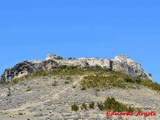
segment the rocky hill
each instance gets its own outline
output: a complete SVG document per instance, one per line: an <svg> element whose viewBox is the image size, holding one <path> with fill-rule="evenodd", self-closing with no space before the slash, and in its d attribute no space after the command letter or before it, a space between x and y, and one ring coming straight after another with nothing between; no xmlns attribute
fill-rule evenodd
<svg viewBox="0 0 160 120"><path fill-rule="evenodd" d="M141 67L141 65L125 55L115 56L115 58L111 60L111 59L106 58L102 59L96 58L81 58L77 59L73 58L63 59L62 57L51 54L48 54L47 58L45 60L39 61L25 61L17 64L12 68L6 69L1 77L1 83L9 81L11 81L16 78L20 78L21 77L39 70L43 70L50 71L58 67L63 65L70 66L76 66L82 69L85 69L93 67L98 67L102 69L107 69L122 72L128 74L132 74L132 75L140 77L144 79L152 80L151 74L146 73Z"/></svg>
<svg viewBox="0 0 160 120"><path fill-rule="evenodd" d="M134 61L130 58L125 55L116 56L114 59L82 58L78 59L72 58L65 59L59 56L53 55L48 55L46 59L41 61L26 61L19 63L12 68L6 69L4 73L1 78L0 91L0 120L144 120L160 120L160 85L152 81L151 75L147 73L141 68L140 64ZM130 112L134 114L131 116L124 115L122 116L116 116L114 115L110 116L106 116L106 111L114 111L119 113Z"/></svg>

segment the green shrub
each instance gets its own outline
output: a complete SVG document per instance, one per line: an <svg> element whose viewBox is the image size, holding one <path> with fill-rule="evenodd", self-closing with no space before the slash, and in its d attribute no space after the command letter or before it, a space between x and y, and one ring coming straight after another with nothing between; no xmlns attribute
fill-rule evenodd
<svg viewBox="0 0 160 120"><path fill-rule="evenodd" d="M56 60L62 60L64 58L60 56L58 56L57 55Z"/></svg>
<svg viewBox="0 0 160 120"><path fill-rule="evenodd" d="M127 77L126 79L125 77L125 82L133 82L132 78Z"/></svg>
<svg viewBox="0 0 160 120"><path fill-rule="evenodd" d="M115 98L111 97L112 98L108 97L104 102L105 109L108 110L117 111L115 112L125 111L126 110L127 112L127 106L123 105L123 104L118 102L118 101L115 100Z"/></svg>
<svg viewBox="0 0 160 120"><path fill-rule="evenodd" d="M106 98L106 100L104 102L104 106L105 110L109 110L117 112L122 112L124 111L128 112L132 112L136 111L136 109L130 106L128 108L126 105L115 100L115 98L111 97L110 97Z"/></svg>
<svg viewBox="0 0 160 120"><path fill-rule="evenodd" d="M92 101L93 102L89 103L89 107L90 109L94 109L95 103Z"/></svg>
<svg viewBox="0 0 160 120"><path fill-rule="evenodd" d="M105 110L104 104L102 102L98 102L97 104L98 108L102 111Z"/></svg>
<svg viewBox="0 0 160 120"><path fill-rule="evenodd" d="M140 84L142 81L140 78L136 77L135 82L138 84Z"/></svg>
<svg viewBox="0 0 160 120"><path fill-rule="evenodd" d="M73 60L77 58L71 57L69 57L68 60Z"/></svg>
<svg viewBox="0 0 160 120"><path fill-rule="evenodd" d="M18 78L17 78L13 80L13 83L16 84L21 80Z"/></svg>
<svg viewBox="0 0 160 120"><path fill-rule="evenodd" d="M136 109L130 106L128 108L128 112L132 112L136 111Z"/></svg>
<svg viewBox="0 0 160 120"><path fill-rule="evenodd" d="M87 106L84 102L83 104L82 102L81 109L87 110Z"/></svg>
<svg viewBox="0 0 160 120"><path fill-rule="evenodd" d="M75 103L71 106L71 110L74 111L78 111L79 110L79 106Z"/></svg>
<svg viewBox="0 0 160 120"><path fill-rule="evenodd" d="M60 65L59 68L62 69L66 69L67 67L67 65Z"/></svg>

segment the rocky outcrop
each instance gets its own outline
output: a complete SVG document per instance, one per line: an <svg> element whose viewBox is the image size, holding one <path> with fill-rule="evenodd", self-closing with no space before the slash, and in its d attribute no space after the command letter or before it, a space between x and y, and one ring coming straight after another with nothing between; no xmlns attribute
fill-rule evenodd
<svg viewBox="0 0 160 120"><path fill-rule="evenodd" d="M145 79L152 80L151 74L146 73L143 69L142 69L140 64L132 60L132 59L125 55L115 56L115 58L111 60L112 59L104 58L106 59L92 58L84 58L74 59L76 58L63 59L62 57L50 54L49 54L45 60L41 61L25 61L17 64L12 68L6 69L2 75L1 78L1 83L9 81L12 81L13 79L21 77L34 72L38 70L44 70L49 71L54 69L61 65L74 66L80 66L78 67L82 69L86 68L95 67L95 66L103 69L108 69L118 71L140 77Z"/></svg>
<svg viewBox="0 0 160 120"><path fill-rule="evenodd" d="M6 82L10 81L14 78L21 77L26 75L30 73L33 73L35 70L31 63L26 61L16 64L13 68L11 68L5 70L3 75L1 76L1 80L2 82Z"/></svg>
<svg viewBox="0 0 160 120"><path fill-rule="evenodd" d="M119 71L124 73L131 74L135 76L136 76L146 79L152 80L152 78L151 74L144 72L144 71L139 63L138 63L134 61L129 57L125 55L119 55L121 56L117 56L111 61L113 61L112 70Z"/></svg>
<svg viewBox="0 0 160 120"><path fill-rule="evenodd" d="M30 74L36 71L40 70L44 70L48 71L53 69L54 68L58 67L57 61L56 63L54 60L46 60L44 61L25 61L17 64L12 68L6 69L2 75L1 78L1 83L12 81L13 79L22 77L28 74Z"/></svg>

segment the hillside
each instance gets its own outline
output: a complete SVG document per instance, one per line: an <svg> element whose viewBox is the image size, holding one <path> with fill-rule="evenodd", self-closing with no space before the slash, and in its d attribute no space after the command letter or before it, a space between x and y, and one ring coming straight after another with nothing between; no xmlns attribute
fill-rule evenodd
<svg viewBox="0 0 160 120"><path fill-rule="evenodd" d="M13 68L7 69L5 71L1 78L2 83L0 87L0 120L96 120L94 119L101 120L116 119L118 120L127 118L139 120L144 119L153 119L157 120L160 119L160 85L152 81L151 74L146 73L141 67L140 64L134 61L130 58L125 55L117 56L113 59L86 58L76 59L72 58L64 59L62 57L53 55L48 55L47 60L37 61L25 61L14 66ZM156 112L156 116L152 116L144 117L144 115L140 116L134 116L112 117L106 117L106 111L109 110L117 112L123 111L121 112L128 111L133 112L135 115L138 111L145 112L149 112L153 111Z"/></svg>

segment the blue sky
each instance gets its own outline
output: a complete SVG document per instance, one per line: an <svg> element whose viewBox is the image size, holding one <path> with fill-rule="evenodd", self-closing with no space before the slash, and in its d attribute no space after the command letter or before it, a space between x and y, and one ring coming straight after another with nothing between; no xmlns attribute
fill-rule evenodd
<svg viewBox="0 0 160 120"><path fill-rule="evenodd" d="M160 51L159 47L160 43L160 0L96 0L24 0L6 0L4 1L0 0L0 54L1 58L0 63L0 74L2 74L5 68L12 67L17 63L25 60L44 59L48 53L53 53L65 57L89 57L112 58L116 55L125 54L141 64L145 71L152 73L154 80L160 84L160 57L159 55Z"/></svg>

